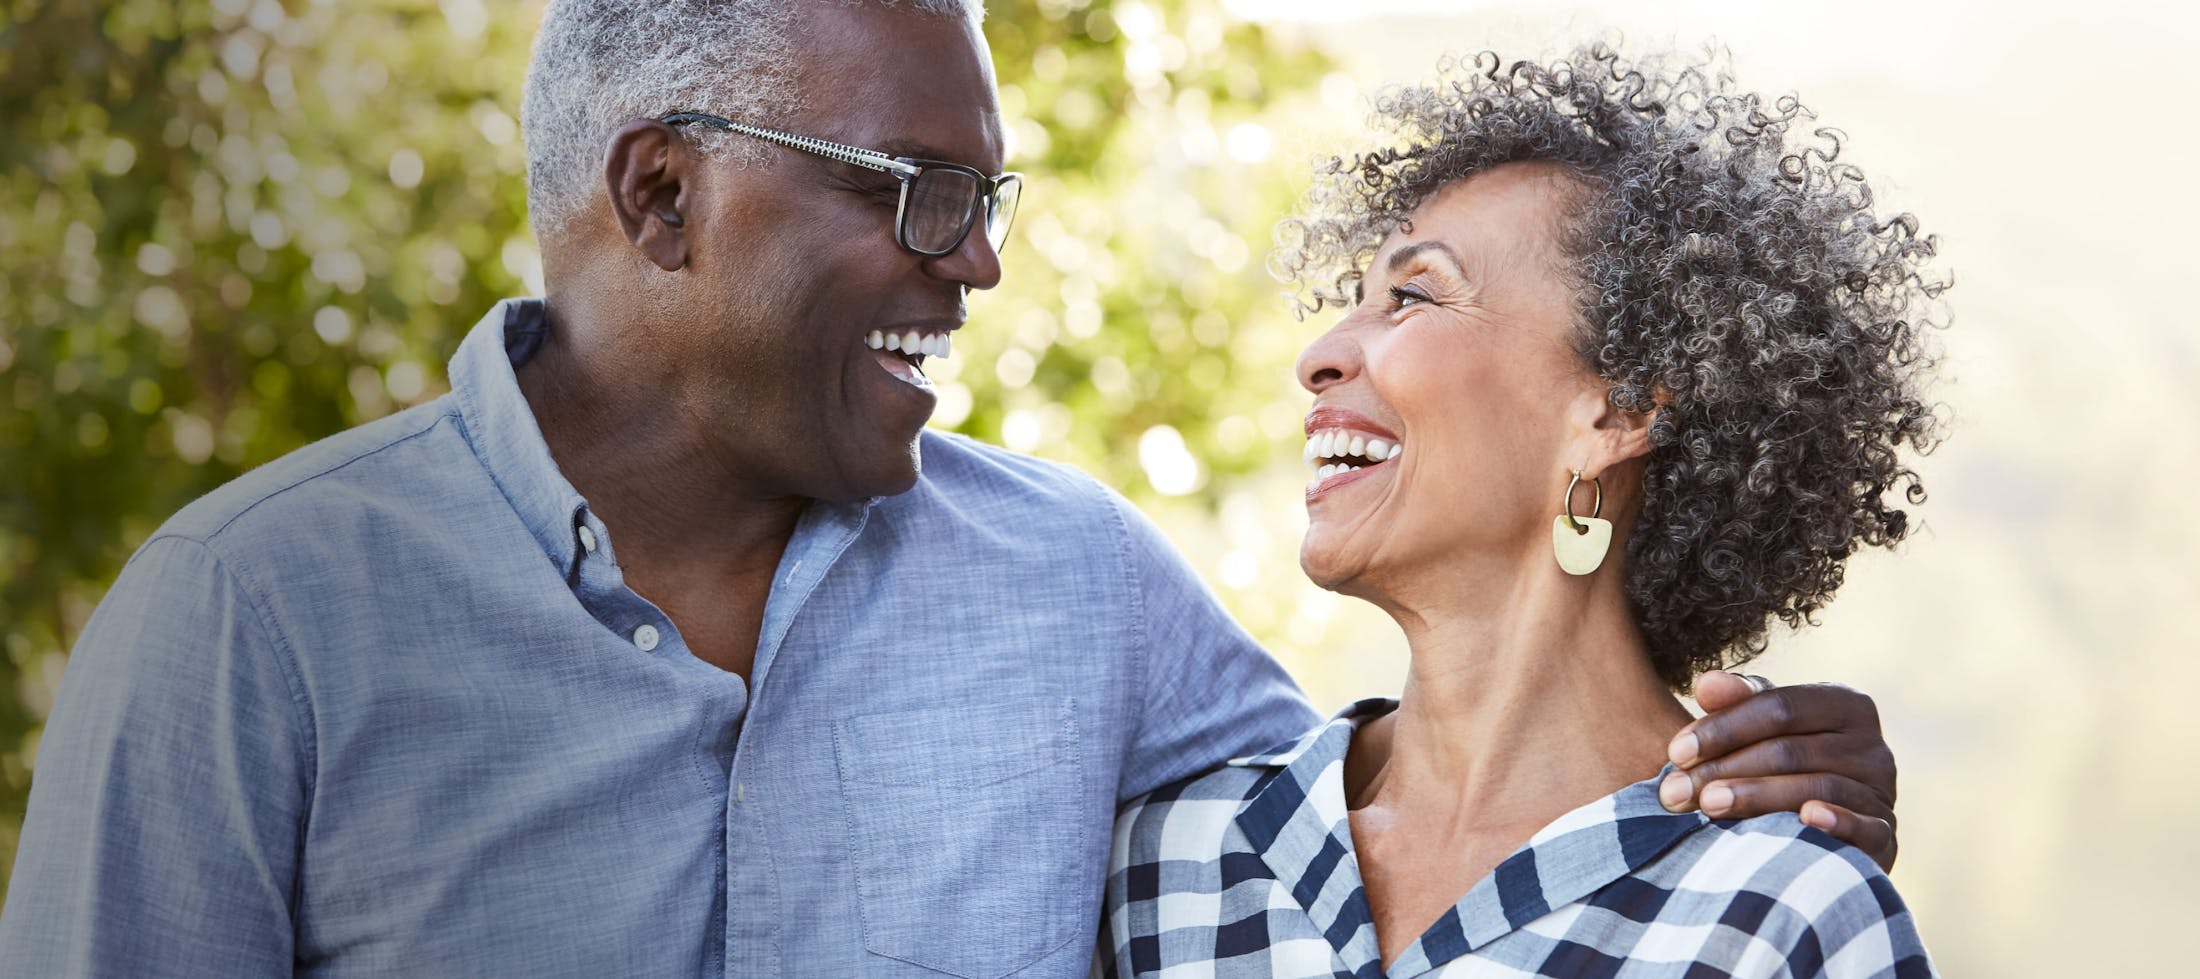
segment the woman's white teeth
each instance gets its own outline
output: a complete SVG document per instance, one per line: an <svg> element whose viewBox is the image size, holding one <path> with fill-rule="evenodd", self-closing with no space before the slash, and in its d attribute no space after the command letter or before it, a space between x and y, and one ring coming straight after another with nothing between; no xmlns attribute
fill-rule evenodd
<svg viewBox="0 0 2200 979"><path fill-rule="evenodd" d="M947 334L921 334L915 331L903 333L883 333L879 331L873 331L865 337L865 343L870 349L901 353L913 356L926 356L948 359L952 354L952 342Z"/></svg>
<svg viewBox="0 0 2200 979"><path fill-rule="evenodd" d="M1326 461L1353 458L1379 463L1397 458L1403 451L1403 445L1381 439L1339 430L1329 430L1311 436L1307 441L1303 456L1305 463L1326 468L1331 465Z"/></svg>
<svg viewBox="0 0 2200 979"><path fill-rule="evenodd" d="M1364 467L1338 463L1324 465L1317 468L1313 479L1310 483L1310 488L1334 476L1359 470Z"/></svg>

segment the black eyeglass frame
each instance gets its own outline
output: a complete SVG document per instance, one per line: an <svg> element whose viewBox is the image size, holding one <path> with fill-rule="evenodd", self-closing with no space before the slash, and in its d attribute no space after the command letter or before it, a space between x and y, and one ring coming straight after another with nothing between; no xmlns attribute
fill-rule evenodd
<svg viewBox="0 0 2200 979"><path fill-rule="evenodd" d="M987 241L997 253L1005 243L1022 190L1022 174L1010 171L990 177L972 167L951 162L907 157L892 157L883 153L819 139L770 130L703 113L681 111L658 117L658 121L669 125L702 124L761 139L783 146L893 175L901 183L895 221L895 242L907 251L930 257L945 256L960 248L982 212L989 218ZM908 240L907 225L911 189L920 174L929 169L953 170L972 177L980 191L964 214L960 227L949 246L936 250L917 247ZM1015 198L994 235L990 223L1004 185L1015 188Z"/></svg>

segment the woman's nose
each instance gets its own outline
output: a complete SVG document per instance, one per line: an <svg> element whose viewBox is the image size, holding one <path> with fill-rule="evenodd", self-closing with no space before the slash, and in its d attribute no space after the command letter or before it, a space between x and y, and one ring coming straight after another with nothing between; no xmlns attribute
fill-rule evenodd
<svg viewBox="0 0 2200 979"><path fill-rule="evenodd" d="M1307 347L1297 362L1296 371L1300 383L1310 392L1318 395L1329 388L1355 377L1359 372L1362 361L1362 350L1350 331L1351 317L1347 316Z"/></svg>

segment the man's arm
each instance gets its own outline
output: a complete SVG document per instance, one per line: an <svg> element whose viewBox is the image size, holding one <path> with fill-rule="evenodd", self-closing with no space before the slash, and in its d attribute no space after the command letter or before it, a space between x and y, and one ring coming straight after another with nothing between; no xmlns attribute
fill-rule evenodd
<svg viewBox="0 0 2200 979"><path fill-rule="evenodd" d="M1875 703L1863 693L1835 684L1818 684L1776 688L1753 694L1748 683L1735 674L1712 670L1699 677L1695 689L1698 702L1708 713L1679 732L1669 747L1671 761L1680 769L1661 786L1661 801L1677 812L1699 807L1710 816L1736 819L1796 810L1807 823L1865 851L1884 869L1892 869L1899 848L1895 828L1896 767L1892 753L1883 738Z"/></svg>
<svg viewBox="0 0 2200 979"><path fill-rule="evenodd" d="M293 961L293 901L311 754L301 707L278 649L242 584L199 542L170 537L151 542L133 558L88 625L74 651L40 744L28 809L0 923L0 959L22 975L290 975Z"/></svg>
<svg viewBox="0 0 2200 979"><path fill-rule="evenodd" d="M1229 758L1259 752L1307 731L1320 719L1280 664L1246 634L1149 520L1112 491L1105 491L1123 524L1140 628L1141 684L1133 710L1140 719L1124 765L1117 799L1127 800L1184 777L1218 767Z"/></svg>

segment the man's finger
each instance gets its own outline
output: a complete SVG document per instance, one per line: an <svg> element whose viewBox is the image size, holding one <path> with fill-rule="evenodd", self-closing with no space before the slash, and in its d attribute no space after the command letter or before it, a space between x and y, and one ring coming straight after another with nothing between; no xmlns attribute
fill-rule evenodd
<svg viewBox="0 0 2200 979"><path fill-rule="evenodd" d="M1858 814L1844 807L1814 799L1803 806L1800 815L1804 822L1862 850L1884 871L1892 871L1898 852L1898 841L1892 824L1888 820Z"/></svg>
<svg viewBox="0 0 2200 979"><path fill-rule="evenodd" d="M1764 693L1745 696L1738 702L1722 708L1706 708L1712 711L1685 727L1669 745L1670 761L1685 769L1729 753L1745 745L1784 736L1813 734L1841 730L1876 736L1878 729L1876 708L1868 698L1848 688L1830 683L1776 688ZM1746 682L1728 673L1729 680L1714 682L1748 689Z"/></svg>
<svg viewBox="0 0 2200 979"><path fill-rule="evenodd" d="M1780 737L1751 744L1686 770L1691 795L1716 781L1828 773L1860 782L1881 801L1881 808L1892 809L1893 800L1874 787L1892 783L1891 756L1874 743L1862 741L1843 732Z"/></svg>
<svg viewBox="0 0 2200 979"><path fill-rule="evenodd" d="M1699 791L1696 802L1705 814L1719 819L1744 819L1774 813L1799 811L1803 805L1814 800L1834 803L1855 812L1892 821L1893 810L1863 783L1843 776L1822 773L1758 778L1730 779L1710 782Z"/></svg>
<svg viewBox="0 0 2200 979"><path fill-rule="evenodd" d="M1691 688L1699 706L1707 713L1712 713L1731 707L1757 692L1740 674L1722 670L1712 670L1699 674Z"/></svg>

